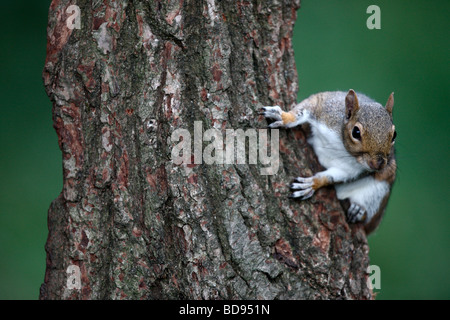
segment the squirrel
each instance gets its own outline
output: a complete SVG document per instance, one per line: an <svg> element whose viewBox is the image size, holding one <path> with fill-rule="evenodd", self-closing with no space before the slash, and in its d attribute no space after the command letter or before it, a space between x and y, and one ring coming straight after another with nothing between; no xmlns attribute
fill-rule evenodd
<svg viewBox="0 0 450 320"><path fill-rule="evenodd" d="M307 141L313 148L319 162L326 170L318 173L311 177L298 177L289 185L292 192L289 197L304 200L312 197L316 190L325 186L334 185L337 196L346 212L347 220L351 223L362 222L367 236L378 227L385 210L396 175L396 165L394 145L397 134L393 123L392 114L394 99L393 93L390 94L385 107L365 95L356 92L351 89L347 93L342 91L317 93L300 102L290 112L283 112L279 106L267 106L260 109L260 113L267 119L276 120L267 127L272 128L290 128L304 124L309 124L311 134Z"/></svg>

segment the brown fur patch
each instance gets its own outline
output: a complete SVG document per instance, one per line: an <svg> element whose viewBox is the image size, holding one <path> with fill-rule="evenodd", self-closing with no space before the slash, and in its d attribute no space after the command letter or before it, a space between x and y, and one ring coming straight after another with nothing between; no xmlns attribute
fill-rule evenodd
<svg viewBox="0 0 450 320"><path fill-rule="evenodd" d="M364 225L364 230L365 228L366 235L368 235L374 231L375 230L376 230L380 223L384 214L389 198L390 194L389 192L383 199L377 212L368 223Z"/></svg>
<svg viewBox="0 0 450 320"><path fill-rule="evenodd" d="M315 177L316 178L313 178L312 190L316 190L320 188L328 185L329 183L329 181L327 177Z"/></svg>
<svg viewBox="0 0 450 320"><path fill-rule="evenodd" d="M289 112L282 112L281 117L284 125L285 124L286 124L294 122L296 120L296 116L293 114Z"/></svg>

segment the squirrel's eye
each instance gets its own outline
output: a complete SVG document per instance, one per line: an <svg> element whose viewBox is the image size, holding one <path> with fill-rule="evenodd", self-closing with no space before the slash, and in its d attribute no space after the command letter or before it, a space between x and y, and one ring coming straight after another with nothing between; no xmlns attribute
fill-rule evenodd
<svg viewBox="0 0 450 320"><path fill-rule="evenodd" d="M359 128L356 126L355 126L352 131L352 136L354 139L361 140L361 134Z"/></svg>
<svg viewBox="0 0 450 320"><path fill-rule="evenodd" d="M392 142L394 142L396 138L397 135L396 131L394 131L393 138L392 137Z"/></svg>

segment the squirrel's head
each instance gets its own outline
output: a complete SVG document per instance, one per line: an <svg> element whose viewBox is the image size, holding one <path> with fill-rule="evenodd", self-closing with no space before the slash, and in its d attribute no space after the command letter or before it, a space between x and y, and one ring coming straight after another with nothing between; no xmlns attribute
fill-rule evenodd
<svg viewBox="0 0 450 320"><path fill-rule="evenodd" d="M389 97L386 106L384 107L378 103L365 101L359 102L355 91L350 90L347 95L345 101L345 109L344 131L343 129L345 147L357 160L361 164L370 171L379 171L385 167L392 151L396 136L395 127L392 120L392 113L394 101L393 92Z"/></svg>

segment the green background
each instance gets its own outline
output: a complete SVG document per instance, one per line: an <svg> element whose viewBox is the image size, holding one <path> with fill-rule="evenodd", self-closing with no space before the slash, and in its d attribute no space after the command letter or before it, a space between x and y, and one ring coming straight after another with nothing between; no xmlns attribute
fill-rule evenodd
<svg viewBox="0 0 450 320"><path fill-rule="evenodd" d="M398 176L385 217L378 231L369 238L371 263L381 268L381 289L378 293L377 299L450 299L450 252L448 245L450 240L449 189L449 110L448 103L450 56L449 29L450 1L373 1L303 0L294 31L294 46L299 76L299 100L319 91L355 89L368 95L384 105L391 91L395 92L394 119L398 133L397 143ZM50 0L23 0L19 1L2 1L0 5L0 105L0 299L37 299L45 270L45 255L44 246L47 235L46 217L49 205L62 189L62 164L55 131L52 126L51 104L44 91L41 74L45 59L47 14ZM377 4L381 10L381 30L369 30L366 26L367 6Z"/></svg>

